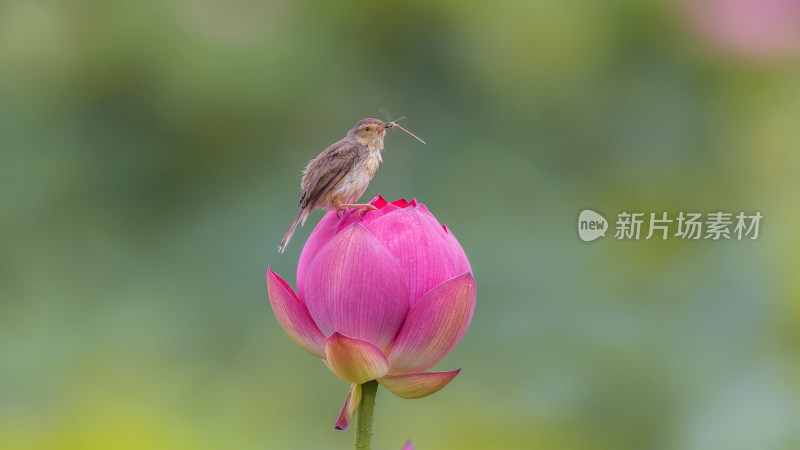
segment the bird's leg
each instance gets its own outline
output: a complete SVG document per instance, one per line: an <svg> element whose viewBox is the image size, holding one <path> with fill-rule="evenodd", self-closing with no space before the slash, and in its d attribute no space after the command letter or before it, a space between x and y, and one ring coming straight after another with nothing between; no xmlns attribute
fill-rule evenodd
<svg viewBox="0 0 800 450"><path fill-rule="evenodd" d="M370 204L340 204L339 207L346 208L355 208L359 209L359 219L363 221L362 212L379 209Z"/></svg>
<svg viewBox="0 0 800 450"><path fill-rule="evenodd" d="M337 219L341 219L340 214L341 211L345 211L349 208L345 205L338 203L333 203L333 208L336 212Z"/></svg>

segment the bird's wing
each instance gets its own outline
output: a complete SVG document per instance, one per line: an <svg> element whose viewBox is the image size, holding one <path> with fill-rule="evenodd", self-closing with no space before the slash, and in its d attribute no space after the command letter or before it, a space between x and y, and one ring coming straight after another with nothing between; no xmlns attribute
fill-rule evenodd
<svg viewBox="0 0 800 450"><path fill-rule="evenodd" d="M354 168L359 158L361 144L342 140L332 145L311 161L303 172L302 187L302 193L298 206L304 208L310 205L316 205L320 198L347 175Z"/></svg>

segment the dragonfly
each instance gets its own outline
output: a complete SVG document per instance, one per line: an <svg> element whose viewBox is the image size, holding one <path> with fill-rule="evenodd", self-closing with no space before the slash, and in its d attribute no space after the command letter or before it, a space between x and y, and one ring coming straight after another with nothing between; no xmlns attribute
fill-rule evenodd
<svg viewBox="0 0 800 450"><path fill-rule="evenodd" d="M426 142L406 129L396 123L406 118L407 117L403 116L395 120L392 120L390 114L386 108L381 106L379 110L384 116L387 120L383 123L388 128L397 128L401 130L414 138L423 144L426 144Z"/></svg>

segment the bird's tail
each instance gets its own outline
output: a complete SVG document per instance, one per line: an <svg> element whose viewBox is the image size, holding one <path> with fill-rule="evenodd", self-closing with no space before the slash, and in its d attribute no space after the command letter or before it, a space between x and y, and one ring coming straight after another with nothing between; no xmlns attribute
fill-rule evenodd
<svg viewBox="0 0 800 450"><path fill-rule="evenodd" d="M303 224L309 213L306 208L302 208L297 211L297 213L289 227L283 237L278 247L279 253L283 253L290 240L298 225L302 220Z"/></svg>

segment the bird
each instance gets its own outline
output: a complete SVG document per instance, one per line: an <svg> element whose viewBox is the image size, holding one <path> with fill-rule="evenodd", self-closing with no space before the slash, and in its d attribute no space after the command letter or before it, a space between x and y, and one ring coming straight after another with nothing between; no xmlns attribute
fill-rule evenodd
<svg viewBox="0 0 800 450"><path fill-rule="evenodd" d="M366 190L382 161L381 153L384 149L384 137L388 128L396 127L417 138L415 136L392 121L383 121L373 118L366 118L357 122L355 126L349 130L344 138L331 145L309 162L302 172L301 191L297 213L283 237L278 247L279 253L283 253L298 225L303 225L311 212L318 207L330 211L338 211L353 208L359 209L359 218L363 212L376 209L372 204L356 203Z"/></svg>

